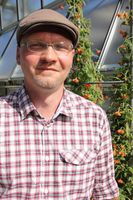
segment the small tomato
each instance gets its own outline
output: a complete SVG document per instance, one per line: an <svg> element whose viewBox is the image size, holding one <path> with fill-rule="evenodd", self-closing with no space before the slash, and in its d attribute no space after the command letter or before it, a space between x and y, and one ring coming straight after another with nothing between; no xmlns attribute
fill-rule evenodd
<svg viewBox="0 0 133 200"><path fill-rule="evenodd" d="M124 99L128 99L128 95L126 94L124 94L120 96L122 97L120 98Z"/></svg>
<svg viewBox="0 0 133 200"><path fill-rule="evenodd" d="M96 53L98 55L102 54L101 53L101 50L98 50L97 48Z"/></svg>
<svg viewBox="0 0 133 200"><path fill-rule="evenodd" d="M122 115L120 111L117 111L113 114L117 117L120 117Z"/></svg>
<svg viewBox="0 0 133 200"><path fill-rule="evenodd" d="M116 133L122 135L126 132L122 129L118 129L117 131L116 129Z"/></svg>
<svg viewBox="0 0 133 200"><path fill-rule="evenodd" d="M78 78L77 77L73 79L72 82L75 83L79 83L80 82Z"/></svg>
<svg viewBox="0 0 133 200"><path fill-rule="evenodd" d="M91 86L91 84L87 83L85 84L85 88L90 88Z"/></svg>
<svg viewBox="0 0 133 200"><path fill-rule="evenodd" d="M83 53L83 49L79 48L78 48L76 52L77 54L81 55Z"/></svg>
<svg viewBox="0 0 133 200"><path fill-rule="evenodd" d="M117 182L121 184L125 183L124 182L122 179L118 179Z"/></svg>
<svg viewBox="0 0 133 200"><path fill-rule="evenodd" d="M89 94L85 94L82 96L86 99L90 99L91 95Z"/></svg>
<svg viewBox="0 0 133 200"><path fill-rule="evenodd" d="M119 164L121 162L118 160L114 160L114 164Z"/></svg>

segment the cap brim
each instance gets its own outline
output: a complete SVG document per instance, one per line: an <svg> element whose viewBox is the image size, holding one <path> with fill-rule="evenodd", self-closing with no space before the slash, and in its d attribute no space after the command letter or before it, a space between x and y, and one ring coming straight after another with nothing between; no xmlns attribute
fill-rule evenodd
<svg viewBox="0 0 133 200"><path fill-rule="evenodd" d="M69 38L72 42L74 46L75 47L78 41L78 33L75 32L71 27L67 26L64 25L64 24L48 22L42 23L44 22L39 22L41 23L37 23L26 26L20 27L21 30L19 30L20 35L19 33L17 36L18 45L19 43L20 42L22 37L27 34L36 32L41 31L51 31L59 33Z"/></svg>

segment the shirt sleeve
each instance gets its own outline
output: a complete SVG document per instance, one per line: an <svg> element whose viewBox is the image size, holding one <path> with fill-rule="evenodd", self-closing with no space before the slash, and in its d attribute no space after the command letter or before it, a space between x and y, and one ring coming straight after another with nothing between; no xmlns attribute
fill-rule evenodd
<svg viewBox="0 0 133 200"><path fill-rule="evenodd" d="M115 180L114 165L114 161L112 147L111 133L109 123L106 114L105 114L101 117L104 118L101 125L101 134L100 132L101 141L100 150L99 150L96 162L95 175L95 180L94 185L93 196L94 200L110 200L114 198L119 196L118 187L118 186Z"/></svg>

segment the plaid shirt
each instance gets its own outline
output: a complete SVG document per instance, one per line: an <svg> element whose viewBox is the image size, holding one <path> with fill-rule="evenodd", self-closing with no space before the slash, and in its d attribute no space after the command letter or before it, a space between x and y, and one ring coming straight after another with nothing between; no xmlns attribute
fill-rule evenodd
<svg viewBox="0 0 133 200"><path fill-rule="evenodd" d="M24 86L12 94L6 97L2 97L0 101L0 199L17 200L39 200L43 199L52 200L89 200L92 195L97 200L106 200L118 196L118 188L114 178L114 171L110 130L107 118L105 112L99 107L93 103L67 90L64 90L64 94L61 103L51 121L47 122L39 114L27 95Z"/></svg>

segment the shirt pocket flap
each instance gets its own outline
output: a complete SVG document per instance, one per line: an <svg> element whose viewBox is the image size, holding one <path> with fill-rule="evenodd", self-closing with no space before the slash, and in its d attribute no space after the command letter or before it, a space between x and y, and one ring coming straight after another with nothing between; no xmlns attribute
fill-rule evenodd
<svg viewBox="0 0 133 200"><path fill-rule="evenodd" d="M75 150L62 150L60 153L60 155L63 161L70 164L78 165L82 165L86 163L88 163L95 159L96 157L96 153L94 151L88 150L87 151L78 149L73 149Z"/></svg>

